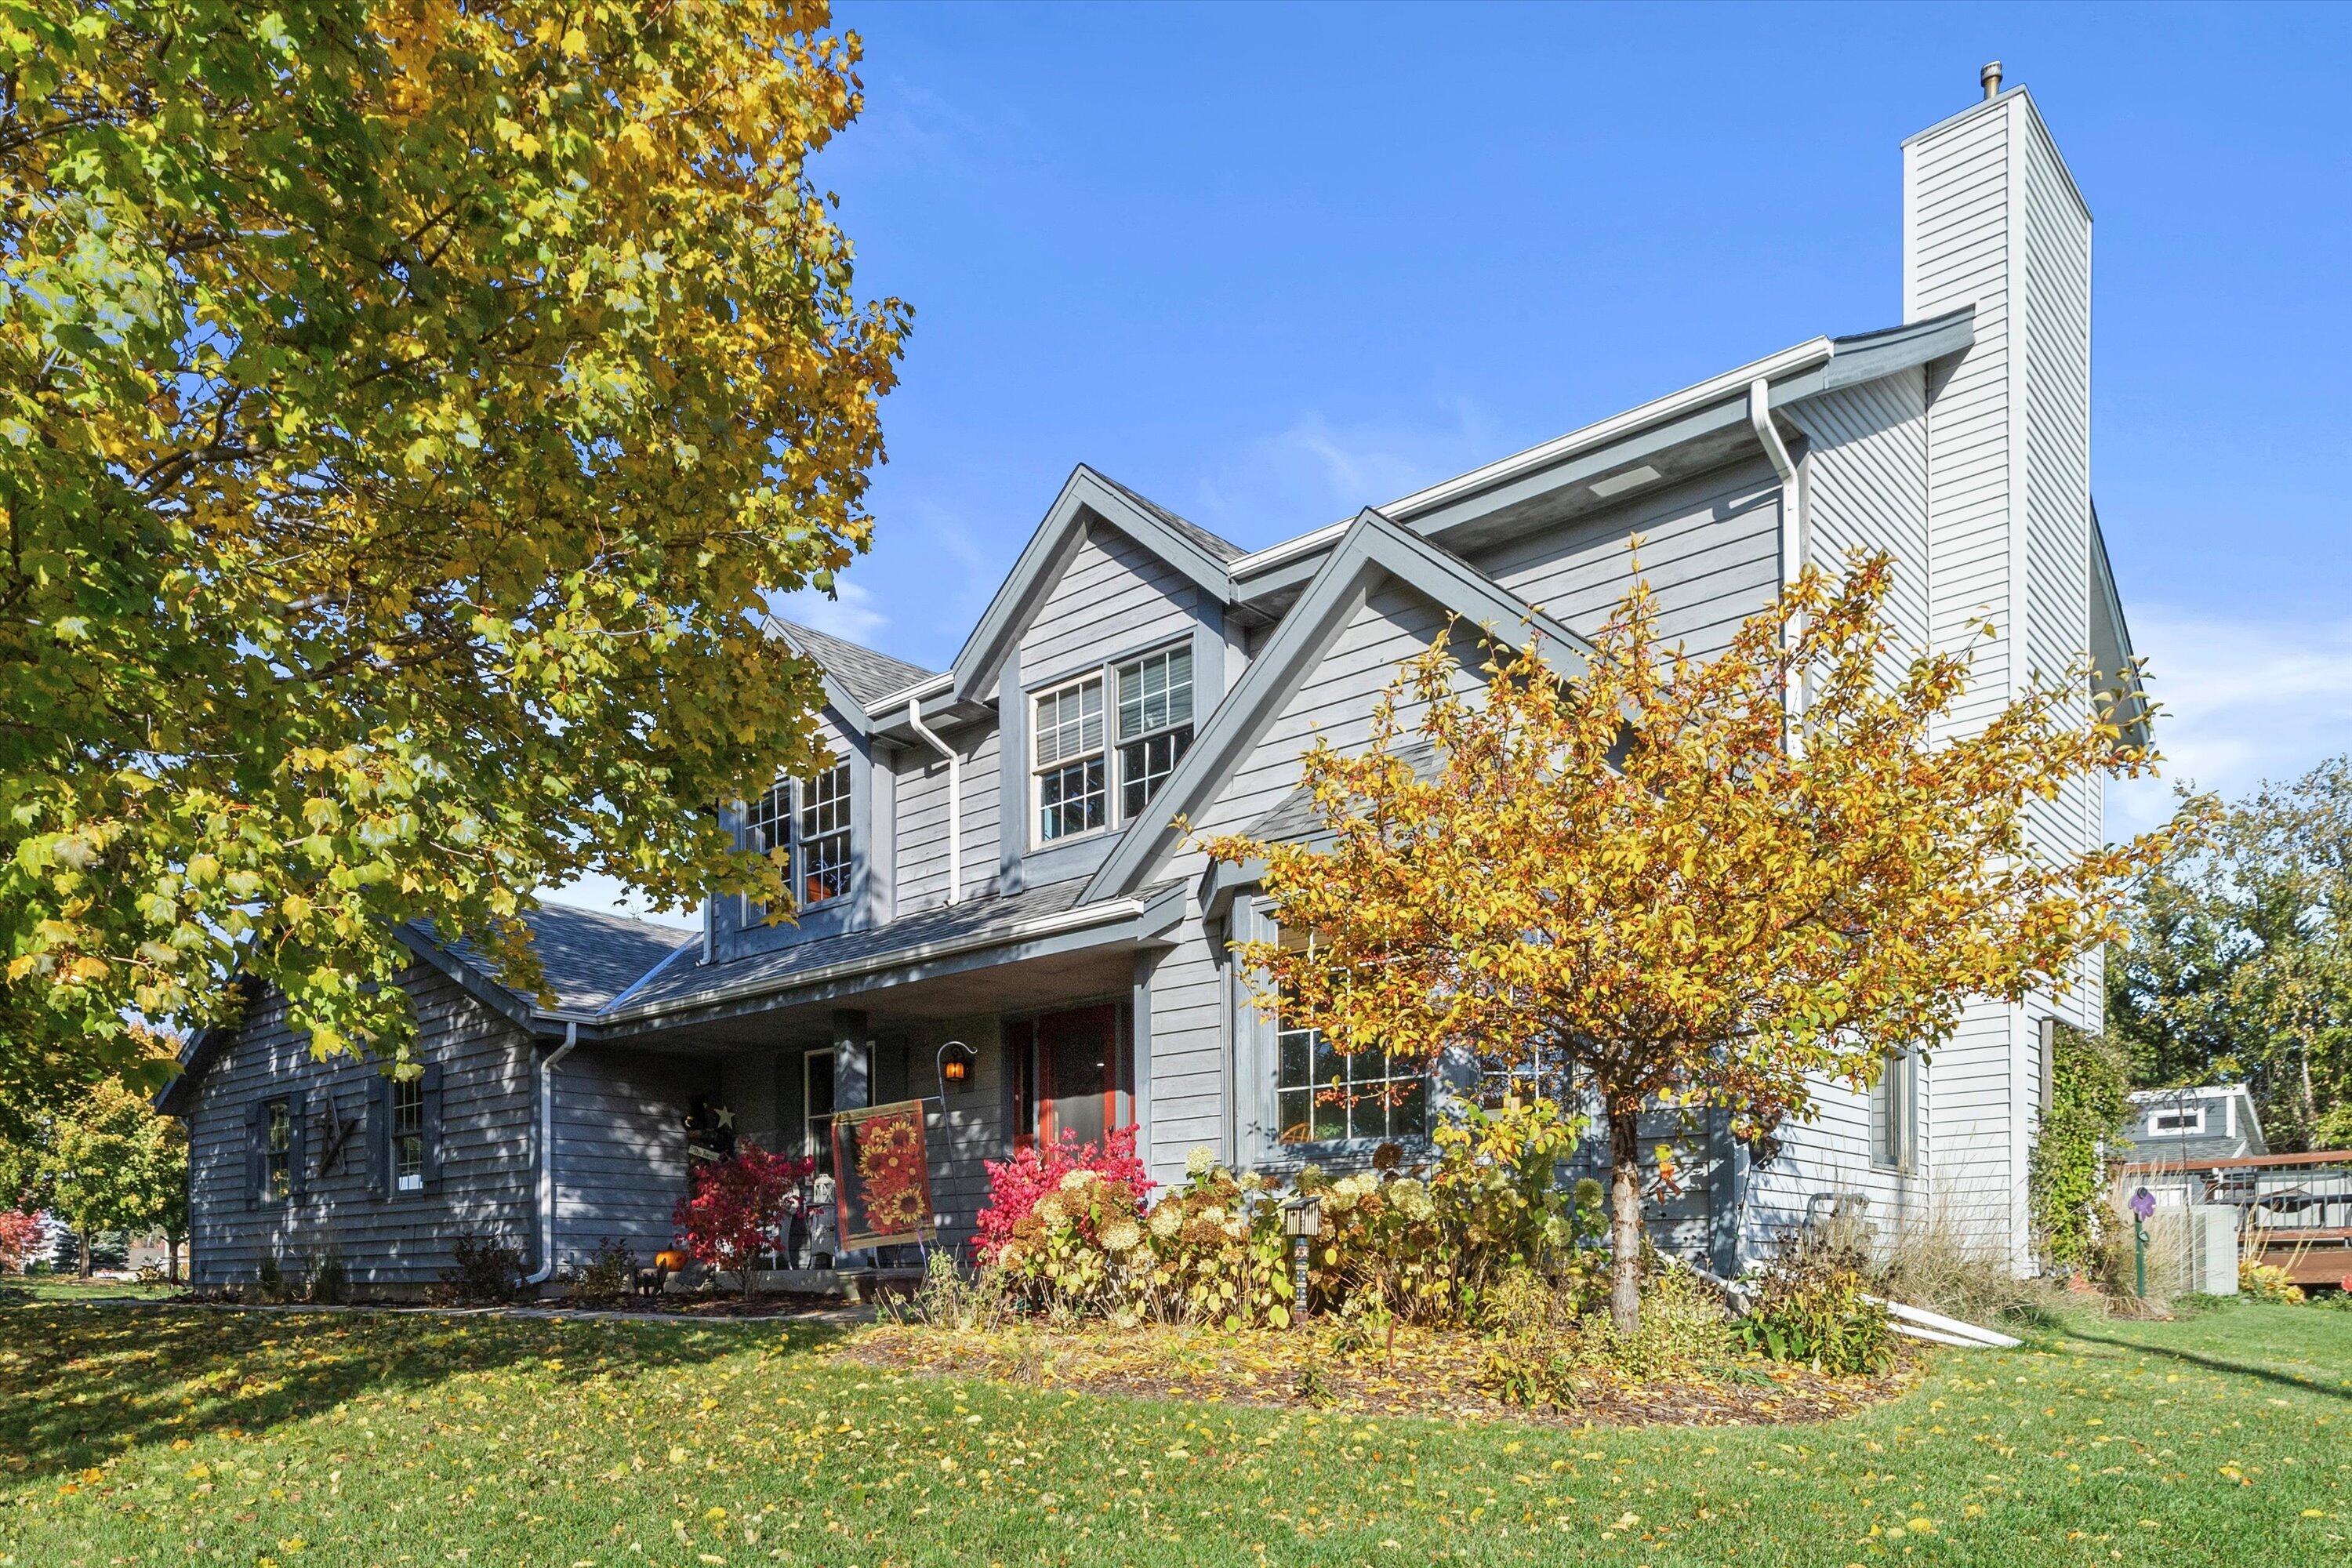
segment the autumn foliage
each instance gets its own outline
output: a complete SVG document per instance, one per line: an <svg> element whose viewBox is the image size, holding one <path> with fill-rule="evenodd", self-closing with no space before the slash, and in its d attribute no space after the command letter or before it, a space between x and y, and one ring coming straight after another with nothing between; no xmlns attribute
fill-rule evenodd
<svg viewBox="0 0 2352 1568"><path fill-rule="evenodd" d="M41 1230L38 1215L19 1210L0 1209L0 1271L20 1271L38 1245Z"/></svg>
<svg viewBox="0 0 2352 1568"><path fill-rule="evenodd" d="M990 1200L978 1215L973 1254L982 1262L992 1261L1033 1215L1041 1198L1060 1189L1066 1177L1075 1171L1090 1171L1131 1196L1135 1214L1139 1214L1146 1194L1154 1187L1137 1152L1137 1127L1109 1130L1101 1141L1081 1142L1066 1130L1056 1142L1037 1141L1017 1150L1010 1160L983 1162L990 1184Z"/></svg>
<svg viewBox="0 0 2352 1568"><path fill-rule="evenodd" d="M747 1296L752 1291L752 1265L761 1255L782 1249L785 1243L784 1229L815 1167L814 1159L768 1152L751 1139L740 1139L730 1158L698 1163L692 1169L689 1194L677 1204L674 1217L679 1245L697 1261L720 1270L737 1273Z"/></svg>
<svg viewBox="0 0 2352 1568"><path fill-rule="evenodd" d="M1980 729L1955 735L1946 721L1969 680L1964 650L1898 660L1881 613L1895 568L1885 556L1858 560L1840 583L1813 569L1704 662L1661 639L1655 599L1639 580L1597 633L1588 669L1556 668L1533 636L1467 680L1445 637L1406 666L1378 704L1370 747L1352 755L1318 742L1303 769L1328 843L1262 842L1236 834L1204 840L1215 859L1264 865L1263 885L1283 929L1314 933L1311 944L1240 943L1263 1005L1316 1028L1339 1051L1380 1050L1426 1060L1462 1047L1490 1064L1563 1060L1603 1110L1612 1158L1612 1314L1629 1331L1638 1318L1639 1111L1656 1102L1721 1110L1739 1137L1756 1141L1810 1113L1821 1080L1871 1084L1892 1051L1943 1039L1971 996L2013 998L2068 984L2083 954L2116 934L2121 879L2158 860L2182 824L2131 844L2063 855L2032 840L2032 812L2076 778L2137 774L2151 763L2073 670L2021 691Z"/></svg>

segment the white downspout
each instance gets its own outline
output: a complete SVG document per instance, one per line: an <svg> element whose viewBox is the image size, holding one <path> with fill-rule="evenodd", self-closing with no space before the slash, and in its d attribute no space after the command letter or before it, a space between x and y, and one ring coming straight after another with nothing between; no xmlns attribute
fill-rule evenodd
<svg viewBox="0 0 2352 1568"><path fill-rule="evenodd" d="M946 759L948 766L947 789L949 903L961 901L961 761L955 750L925 726L919 715L919 699L909 699L907 718L913 732Z"/></svg>
<svg viewBox="0 0 2352 1568"><path fill-rule="evenodd" d="M1804 493L1800 472L1770 414L1769 380L1759 377L1751 382L1748 391L1748 420L1781 482L1783 503L1780 509L1779 556L1783 597L1795 586L1801 574L1804 534ZM1784 699L1792 748L1801 743L1796 721L1801 714L1803 700L1801 676L1792 673ZM1803 630L1802 616L1791 616L1785 635L1793 646Z"/></svg>
<svg viewBox="0 0 2352 1568"><path fill-rule="evenodd" d="M540 1227L540 1256L538 1267L520 1282L527 1287L536 1287L548 1281L554 1275L556 1212L553 1170L553 1069L577 1045L577 1021L567 1022L564 1043L543 1058L540 1065L538 1206Z"/></svg>

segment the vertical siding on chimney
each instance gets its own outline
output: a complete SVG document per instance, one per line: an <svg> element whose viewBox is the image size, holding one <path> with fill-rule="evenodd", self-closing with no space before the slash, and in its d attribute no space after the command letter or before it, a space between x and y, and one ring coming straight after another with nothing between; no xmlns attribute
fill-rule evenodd
<svg viewBox="0 0 2352 1568"><path fill-rule="evenodd" d="M1913 137L1905 146L1904 292L1906 320L1974 305L1974 345L1931 393L1927 413L1930 618L1937 647L1970 651L1976 678L1951 721L1958 733L1986 722L2027 683L2061 675L2088 646L2089 216L2028 94L2016 89ZM1928 1176L1937 1206L2004 1239L2016 1262L2030 1256L2025 1178L2038 1107L2035 1018L2053 1005L2046 1000L2022 1007L1975 1005L1928 1071ZM2098 791L2084 786L2034 815L2035 843L2047 854L2076 852L2098 831ZM2095 968L2059 1008L2061 1016L2096 1027Z"/></svg>

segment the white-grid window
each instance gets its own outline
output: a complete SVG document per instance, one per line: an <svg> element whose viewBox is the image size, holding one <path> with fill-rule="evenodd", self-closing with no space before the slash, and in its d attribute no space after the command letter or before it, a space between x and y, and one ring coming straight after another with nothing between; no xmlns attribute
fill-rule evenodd
<svg viewBox="0 0 2352 1568"><path fill-rule="evenodd" d="M798 837L795 852L800 902L804 907L814 906L848 892L852 869L852 826L850 770L845 762L825 770L799 784Z"/></svg>
<svg viewBox="0 0 2352 1568"><path fill-rule="evenodd" d="M744 810L743 841L746 847L761 854L782 849L786 855L785 877L803 910L842 896L849 890L854 865L852 794L848 763L841 762L805 780L782 779ZM766 906L746 901L744 918L746 925L765 919Z"/></svg>
<svg viewBox="0 0 2352 1568"><path fill-rule="evenodd" d="M1191 744L1193 735L1193 687L1191 647L1179 645L1117 666L1118 727L1122 820L1141 816Z"/></svg>
<svg viewBox="0 0 2352 1568"><path fill-rule="evenodd" d="M390 1142L394 1192L404 1194L423 1191L424 1180L425 1125L425 1087L422 1077L394 1081L390 1088Z"/></svg>
<svg viewBox="0 0 2352 1568"><path fill-rule="evenodd" d="M1108 796L1105 746L1104 683L1098 675L1037 697L1034 709L1034 772L1036 804L1036 835L1039 842L1051 842L1092 832L1108 825Z"/></svg>
<svg viewBox="0 0 2352 1568"><path fill-rule="evenodd" d="M1428 1077L1419 1065L1374 1049L1341 1054L1319 1030L1295 1023L1286 1013L1276 1023L1276 1113L1278 1142L1288 1144L1360 1140L1377 1141L1421 1139L1428 1132ZM1285 931L1280 938L1286 947L1310 947L1309 940Z"/></svg>

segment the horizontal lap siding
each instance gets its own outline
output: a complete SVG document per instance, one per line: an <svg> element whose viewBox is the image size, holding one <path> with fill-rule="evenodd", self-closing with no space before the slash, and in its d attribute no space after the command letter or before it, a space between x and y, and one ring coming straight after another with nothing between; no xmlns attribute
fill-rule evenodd
<svg viewBox="0 0 2352 1568"><path fill-rule="evenodd" d="M1229 1058L1225 973L1211 938L1196 918L1182 926L1183 941L1156 962L1150 982L1150 1146L1144 1152L1155 1181L1172 1182L1180 1178L1187 1153L1194 1147L1209 1147L1223 1160L1235 1157L1226 1144Z"/></svg>
<svg viewBox="0 0 2352 1568"><path fill-rule="evenodd" d="M1808 559L1833 576L1843 576L1854 552L1884 552L1894 559L1885 616L1897 649L1881 674L1891 683L1903 679L1908 660L1928 646L1927 454L1924 372L1916 369L1801 402L1788 412L1807 437L1805 525Z"/></svg>
<svg viewBox="0 0 2352 1568"><path fill-rule="evenodd" d="M251 1284L264 1258L275 1256L290 1275L337 1251L356 1283L431 1283L450 1265L453 1241L467 1232L497 1237L528 1253L531 1239L531 1073L530 1044L522 1032L435 970L417 965L402 976L418 1016L418 1058L443 1068L438 1169L431 1190L382 1201L373 1188L372 1066L342 1058L321 1063L310 1058L307 1037L289 1027L283 1000L273 993L256 1003L243 1026L199 1087L190 1116L192 1275L198 1285ZM248 1106L294 1089L304 1092L306 1192L284 1204L247 1203ZM321 1173L320 1109L331 1100L340 1116L359 1121L334 1171Z"/></svg>
<svg viewBox="0 0 2352 1568"><path fill-rule="evenodd" d="M1024 687L1082 672L1110 657L1188 635L1195 623L1196 590L1189 579L1114 529L1093 525L1020 639L1019 675Z"/></svg>
<svg viewBox="0 0 2352 1568"><path fill-rule="evenodd" d="M559 1266L577 1267L605 1241L619 1241L643 1261L674 1240L674 1207L688 1190L688 1155L683 1120L692 1095L717 1093L720 1083L716 1063L619 1047L582 1047L556 1066L553 1112Z"/></svg>
<svg viewBox="0 0 2352 1568"><path fill-rule="evenodd" d="M897 840L896 911L900 917L945 903L950 887L947 843L947 763L926 747L903 749L896 758ZM961 870L963 898L995 891L999 861L998 815L1000 796L998 731L993 721L941 732L941 738L962 757L961 789Z"/></svg>
<svg viewBox="0 0 2352 1568"><path fill-rule="evenodd" d="M943 1243L961 1251L969 1245L979 1212L988 1202L989 1184L984 1162L1009 1159L1012 1144L1006 1114L1011 1090L1001 1022L986 1016L922 1026L909 1040L909 1066L918 1081L913 1093L936 1092L935 1066L940 1047L951 1038L971 1047L975 1058L970 1082L949 1095L931 1114L927 1133L932 1206Z"/></svg>
<svg viewBox="0 0 2352 1568"><path fill-rule="evenodd" d="M1778 483L1769 466L1759 463L1727 468L1594 517L1538 531L1481 553L1475 563L1506 586L1581 634L1591 636L1603 625L1634 579L1631 535L1641 534L1640 572L1656 595L1661 636L1701 657L1721 650L1745 618L1775 602L1780 579Z"/></svg>

